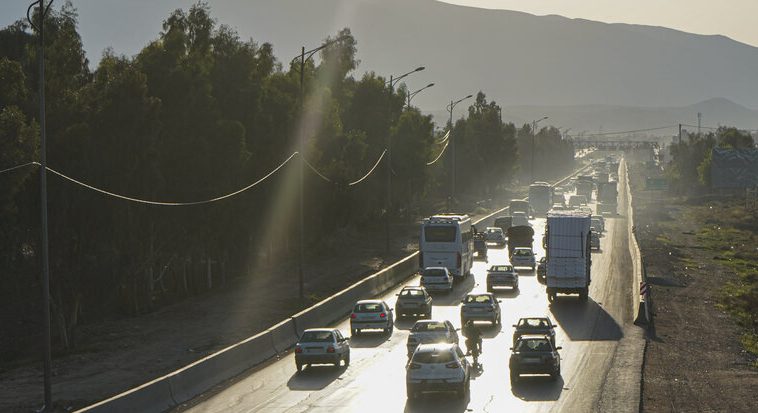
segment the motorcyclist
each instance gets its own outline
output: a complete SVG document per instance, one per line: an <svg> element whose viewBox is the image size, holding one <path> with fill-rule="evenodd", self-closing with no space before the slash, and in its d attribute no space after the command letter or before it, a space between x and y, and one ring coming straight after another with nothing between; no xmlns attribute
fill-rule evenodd
<svg viewBox="0 0 758 413"><path fill-rule="evenodd" d="M478 354L481 354L482 346L482 335L481 331L475 324L472 320L468 320L464 325L462 333L466 339L467 354L471 354L473 348L476 348Z"/></svg>

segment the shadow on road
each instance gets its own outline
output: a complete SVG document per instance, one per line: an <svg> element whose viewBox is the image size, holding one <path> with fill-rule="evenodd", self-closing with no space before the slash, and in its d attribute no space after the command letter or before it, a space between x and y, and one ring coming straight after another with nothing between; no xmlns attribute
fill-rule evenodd
<svg viewBox="0 0 758 413"><path fill-rule="evenodd" d="M445 294L437 294L433 295L433 307L438 306L457 306L463 297L475 287L475 278L473 275L467 277L463 280L458 282L455 284L452 292Z"/></svg>
<svg viewBox="0 0 758 413"><path fill-rule="evenodd" d="M519 296L520 292L520 290L509 288L493 288L493 294L495 294L497 298L515 298Z"/></svg>
<svg viewBox="0 0 758 413"><path fill-rule="evenodd" d="M463 399L459 399L452 393L427 393L421 395L417 400L407 400L404 411L406 413L456 413L468 411L467 407L471 397L468 395Z"/></svg>
<svg viewBox="0 0 758 413"><path fill-rule="evenodd" d="M315 366L305 366L302 372L293 374L287 383L287 387L293 391L312 391L321 390L330 385L333 381L337 380L340 376L348 368L344 367L337 367L329 365L317 365Z"/></svg>
<svg viewBox="0 0 758 413"><path fill-rule="evenodd" d="M480 330L482 334L482 339L491 339L495 337L502 332L502 325L496 325L476 323Z"/></svg>
<svg viewBox="0 0 758 413"><path fill-rule="evenodd" d="M587 302L582 302L575 296L559 296L555 303L550 305L550 310L556 321L572 341L604 341L608 340L617 341L623 337L623 332L619 324L596 302L590 297Z"/></svg>
<svg viewBox="0 0 758 413"><path fill-rule="evenodd" d="M379 346L390 339L391 335L380 332L373 333L375 332L367 333L363 332L359 335L350 337L350 348L371 348ZM394 327L398 327L396 323Z"/></svg>
<svg viewBox="0 0 758 413"><path fill-rule="evenodd" d="M552 381L546 376L522 376L517 384L511 384L511 390L512 394L520 399L527 401L554 401L559 399L565 382L561 376L557 380Z"/></svg>

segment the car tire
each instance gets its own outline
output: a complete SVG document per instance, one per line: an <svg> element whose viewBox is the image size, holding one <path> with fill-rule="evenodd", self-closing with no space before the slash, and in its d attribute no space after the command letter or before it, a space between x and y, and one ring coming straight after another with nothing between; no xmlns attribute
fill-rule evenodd
<svg viewBox="0 0 758 413"><path fill-rule="evenodd" d="M560 375L560 365L559 365L556 371L551 372L550 377L551 381L556 381Z"/></svg>
<svg viewBox="0 0 758 413"><path fill-rule="evenodd" d="M518 382L520 378L518 373L511 372L510 375L510 380L512 384L518 383Z"/></svg>
<svg viewBox="0 0 758 413"><path fill-rule="evenodd" d="M298 373L302 372L302 367L304 366L300 363L296 363L296 370Z"/></svg>
<svg viewBox="0 0 758 413"><path fill-rule="evenodd" d="M345 356L343 362L344 360L344 365L345 367L349 367L350 363L350 354L348 351Z"/></svg>
<svg viewBox="0 0 758 413"><path fill-rule="evenodd" d="M418 397L418 393L415 389L415 388L410 385L408 385L406 386L407 390L407 398L410 399L417 399Z"/></svg>

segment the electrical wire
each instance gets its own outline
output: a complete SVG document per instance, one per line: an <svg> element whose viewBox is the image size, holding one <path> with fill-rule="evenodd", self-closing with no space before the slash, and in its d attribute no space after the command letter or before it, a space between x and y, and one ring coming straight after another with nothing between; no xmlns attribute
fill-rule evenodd
<svg viewBox="0 0 758 413"><path fill-rule="evenodd" d="M232 197L248 190L261 183L274 174L287 164L299 152L294 152L278 166L261 178L251 184L231 193L205 200L188 202L172 202L154 201L135 198L122 195L111 192L98 188L75 179L53 169L48 167L47 170L73 183L108 196L128 201L137 203L161 206L189 206L213 203L219 201Z"/></svg>
<svg viewBox="0 0 758 413"><path fill-rule="evenodd" d="M324 175L320 172L311 164L306 160L304 156L303 157L303 161L314 173L325 181L328 182L333 182L332 180Z"/></svg>
<svg viewBox="0 0 758 413"><path fill-rule="evenodd" d="M0 174L8 172L28 166L33 165L37 165L37 166L41 165L37 162L30 162L12 167L6 169L0 170Z"/></svg>
<svg viewBox="0 0 758 413"><path fill-rule="evenodd" d="M439 154L435 159L430 162L427 162L426 165L429 166L433 165L435 163L442 157L446 150L449 144L447 141Z"/></svg>
<svg viewBox="0 0 758 413"><path fill-rule="evenodd" d="M625 131L605 132L593 134L587 134L579 136L578 138L581 139L585 137L593 137L610 135L627 134L643 132L653 131L666 129L678 127L678 125L667 125L669 126L664 126L644 129L632 130Z"/></svg>
<svg viewBox="0 0 758 413"><path fill-rule="evenodd" d="M348 182L348 186L353 186L359 184L370 176L378 166L384 157L387 152L386 148L381 154L372 168L361 178L356 181L349 183Z"/></svg>
<svg viewBox="0 0 758 413"><path fill-rule="evenodd" d="M713 131L719 130L719 127L700 126L701 129L715 130ZM734 127L738 130L741 131L750 132L754 132L758 131L757 129L745 129ZM698 126L696 125L682 124L681 126L691 127L694 128L698 128ZM726 127L728 126L724 126L722 127Z"/></svg>
<svg viewBox="0 0 758 413"><path fill-rule="evenodd" d="M436 144L442 144L446 142L449 138L450 134L450 130L448 130L444 136L438 141L433 142Z"/></svg>

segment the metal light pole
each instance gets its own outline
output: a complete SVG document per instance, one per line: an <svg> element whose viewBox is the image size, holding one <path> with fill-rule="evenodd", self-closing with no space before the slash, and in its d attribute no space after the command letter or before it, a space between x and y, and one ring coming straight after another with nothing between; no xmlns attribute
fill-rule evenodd
<svg viewBox="0 0 758 413"><path fill-rule="evenodd" d="M298 138L298 149L300 157L299 168L299 236L298 259L298 268L299 298L304 299L304 174L305 152L305 138L303 129L301 126ZM344 38L341 37L330 41L316 48L306 51L304 47L301 47L301 52L300 56L293 58L292 63L299 59L300 67L300 113L304 118L304 101L305 97L304 84L304 71L306 61L318 52Z"/></svg>
<svg viewBox="0 0 758 413"><path fill-rule="evenodd" d="M413 92L408 94L407 101L407 106L409 109L411 105L411 101L413 97L422 91L435 85L435 83L431 83L426 86Z"/></svg>
<svg viewBox="0 0 758 413"><path fill-rule="evenodd" d="M535 144L536 128L537 124L543 120L549 119L546 116L540 119L532 121L531 153L530 174L530 185L534 180L534 170L535 148Z"/></svg>
<svg viewBox="0 0 758 413"><path fill-rule="evenodd" d="M47 412L52 411L52 386L51 329L50 300L49 245L47 199L47 185L46 174L47 170L46 151L46 124L45 101L44 20L52 4L52 0L45 7L44 0L39 0L30 4L27 10L27 18L31 26L37 30L39 34L39 77L40 147L40 182L41 226L42 238L41 242L42 258L42 296L43 326L43 360L44 404L42 411ZM35 25L29 13L35 5L39 5L40 26Z"/></svg>
<svg viewBox="0 0 758 413"><path fill-rule="evenodd" d="M456 101L451 100L451 101L447 108L449 112L449 123L450 133L449 138L452 144L452 160L451 183L451 189L450 196L448 202L448 212L450 212L452 208L455 191L457 170L456 161L456 142L452 133L453 127L453 110L456 105L461 102L474 96L470 94L465 97L460 99Z"/></svg>
<svg viewBox="0 0 758 413"><path fill-rule="evenodd" d="M390 134L391 131L388 128L386 139L387 156L385 170L386 168L386 177L387 181L385 203L385 251L389 253L390 247L390 217L391 201L392 169L391 164L392 156L392 150ZM394 85L400 80L413 73L421 71L425 69L423 65L413 70L396 77L393 75L390 76L390 80L385 83L389 86L388 103L388 125L391 130L392 108L392 98L394 91Z"/></svg>

